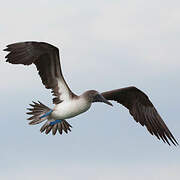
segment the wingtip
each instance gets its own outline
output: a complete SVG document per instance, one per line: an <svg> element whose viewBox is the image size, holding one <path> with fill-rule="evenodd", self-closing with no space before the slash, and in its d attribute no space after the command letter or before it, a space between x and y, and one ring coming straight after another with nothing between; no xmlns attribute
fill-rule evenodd
<svg viewBox="0 0 180 180"><path fill-rule="evenodd" d="M4 50L3 48L3 51L11 51L10 46L12 45L10 44L8 45L6 45Z"/></svg>
<svg viewBox="0 0 180 180"><path fill-rule="evenodd" d="M173 142L174 146L178 147L179 145L179 144L175 139L175 142Z"/></svg>
<svg viewBox="0 0 180 180"><path fill-rule="evenodd" d="M3 51L9 51L7 46L4 50L3 48Z"/></svg>

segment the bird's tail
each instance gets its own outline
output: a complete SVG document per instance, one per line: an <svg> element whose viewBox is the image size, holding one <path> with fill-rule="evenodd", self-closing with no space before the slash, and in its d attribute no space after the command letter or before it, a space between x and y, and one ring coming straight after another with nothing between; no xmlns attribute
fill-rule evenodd
<svg viewBox="0 0 180 180"><path fill-rule="evenodd" d="M33 108L28 108L26 109L30 111L26 113L29 115L31 115L31 117L27 119L27 120L31 121L28 123L31 125L35 125L40 123L46 120L46 118L47 120L52 111L51 109L40 102L38 100L38 103L34 102L33 103L35 104L31 104L29 105Z"/></svg>
<svg viewBox="0 0 180 180"><path fill-rule="evenodd" d="M31 108L26 108L30 111L26 113L29 115L31 115L31 117L27 119L31 122L28 123L31 125L35 125L40 123L46 120L47 120L43 126L41 127L40 131L42 132L46 131L45 132L47 135L52 129L52 134L55 135L57 131L57 129L60 134L62 134L64 130L65 133L69 133L67 132L72 130L69 128L73 127L65 120L57 120L51 119L50 114L52 113L52 109L51 109L40 102L38 100L38 103L34 102L33 103L35 104L31 104L29 105L33 107Z"/></svg>
<svg viewBox="0 0 180 180"><path fill-rule="evenodd" d="M47 135L52 129L52 134L55 135L58 129L59 134L62 134L63 132L64 131L67 135L68 131L71 131L72 126L65 120L57 120L53 121L51 120L49 121L48 121L42 126L40 130L42 132L40 133L45 132Z"/></svg>

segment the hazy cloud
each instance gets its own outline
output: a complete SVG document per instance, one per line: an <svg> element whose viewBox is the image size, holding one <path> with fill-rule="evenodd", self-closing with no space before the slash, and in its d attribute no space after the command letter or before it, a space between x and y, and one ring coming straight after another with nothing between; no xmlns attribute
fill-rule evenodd
<svg viewBox="0 0 180 180"><path fill-rule="evenodd" d="M180 87L179 82L180 72L179 37L180 26L179 22L180 18L180 1L157 0L147 1L140 0L114 1L84 1L80 0L76 1L54 0L53 2L48 0L31 1L27 2L22 0L16 1L7 1L2 2L0 9L1 24L0 33L1 37L0 70L1 74L0 79L1 85L0 89L1 95L1 127L0 172L0 179L6 180L15 179L63 179L67 180L76 179L93 179L97 180L116 179L155 179L169 179L178 180L180 167L179 148L169 147L150 135L147 130L136 123L125 108L117 104L112 108L98 104L94 104L89 112L69 121L73 126L72 132L68 135L54 137L40 134L38 126L29 126L26 120L26 108L32 100L39 100L52 107L50 91L45 89L34 67L15 66L5 63L4 57L6 53L1 51L8 44L19 41L33 40L49 42L60 48L61 62L65 77L72 90L79 94L88 89L96 89L101 91L133 85L137 86L148 94L174 135L179 139L179 96Z"/></svg>

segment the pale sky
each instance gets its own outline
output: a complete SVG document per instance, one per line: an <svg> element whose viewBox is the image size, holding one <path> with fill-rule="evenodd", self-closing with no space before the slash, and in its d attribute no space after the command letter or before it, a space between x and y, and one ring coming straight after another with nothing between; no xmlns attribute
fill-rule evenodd
<svg viewBox="0 0 180 180"><path fill-rule="evenodd" d="M141 0L130 1L114 0L85 1L79 0L74 1L56 0L52 1L48 0L14 1L1 1L0 12L0 29L1 43L0 64L1 100L0 105L1 113L0 179L7 180L37 180L41 179L66 180L82 179L91 180L117 180L121 179L126 180L132 179L137 180L170 180L180 180L180 152L179 147L170 147L149 134L145 128L136 123L130 115L127 109L115 103L113 108L100 103L94 104L88 112L69 120L73 127L71 132L67 135L60 136L44 135L39 132L41 125L29 126L27 120L26 109L30 102L39 100L48 106L53 107L51 100L52 97L50 91L45 89L34 67L15 66L4 62L6 53L2 51L7 44L22 41L32 40L49 42L56 46L60 49L61 64L65 78L73 91L78 94L90 89L95 89L101 92L104 91L133 85L144 91L149 97L175 137L180 142L179 99L180 86L179 82L180 74L180 44L180 2L175 0L171 1L163 0L153 0L149 1Z"/></svg>

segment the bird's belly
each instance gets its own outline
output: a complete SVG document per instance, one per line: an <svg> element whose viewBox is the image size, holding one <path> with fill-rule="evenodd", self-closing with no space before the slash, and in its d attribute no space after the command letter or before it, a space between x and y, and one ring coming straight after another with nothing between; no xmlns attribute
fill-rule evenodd
<svg viewBox="0 0 180 180"><path fill-rule="evenodd" d="M75 100L71 102L63 102L57 105L54 109L51 115L54 119L66 119L74 117L86 111L90 108L91 104L87 102L79 101Z"/></svg>

